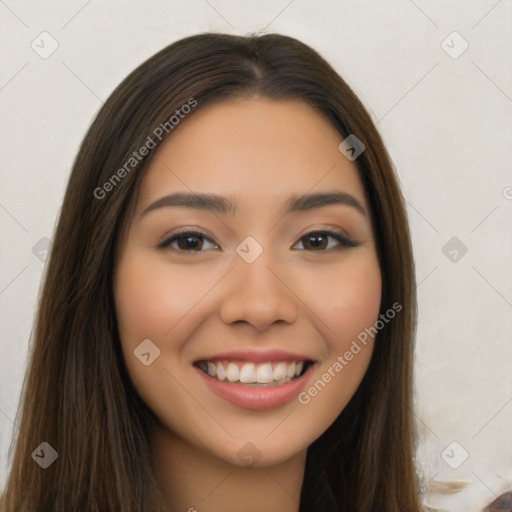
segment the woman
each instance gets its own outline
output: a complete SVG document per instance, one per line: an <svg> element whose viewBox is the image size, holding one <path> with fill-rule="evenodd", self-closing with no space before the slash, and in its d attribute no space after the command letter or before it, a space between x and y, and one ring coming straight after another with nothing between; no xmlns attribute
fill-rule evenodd
<svg viewBox="0 0 512 512"><path fill-rule="evenodd" d="M72 172L57 227L40 302L11 470L1 510L102 511L106 510L289 511L419 511L419 501L413 462L413 428L411 404L412 356L416 317L414 266L405 207L389 157L367 112L349 87L316 52L293 38L273 34L247 37L206 33L178 41L156 54L128 76L107 100L83 141Z"/></svg>

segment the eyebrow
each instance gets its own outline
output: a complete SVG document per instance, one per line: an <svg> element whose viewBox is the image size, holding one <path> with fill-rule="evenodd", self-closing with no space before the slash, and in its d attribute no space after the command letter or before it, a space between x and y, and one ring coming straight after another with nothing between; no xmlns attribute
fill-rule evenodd
<svg viewBox="0 0 512 512"><path fill-rule="evenodd" d="M190 193L178 192L166 196L159 199L151 204L141 213L140 219L150 212L165 207L186 207L201 210L208 210L221 214L233 216L236 213L237 203L230 198L211 193ZM348 206L353 208L363 215L367 217L367 210L355 197L345 192L331 191L327 192L323 192L300 195L294 195L289 198L283 208L283 216L293 212L310 210L332 205L337 205Z"/></svg>

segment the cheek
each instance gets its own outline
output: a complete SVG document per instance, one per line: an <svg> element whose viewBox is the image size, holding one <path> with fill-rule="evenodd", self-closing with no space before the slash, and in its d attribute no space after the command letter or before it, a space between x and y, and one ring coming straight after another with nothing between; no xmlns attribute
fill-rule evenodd
<svg viewBox="0 0 512 512"><path fill-rule="evenodd" d="M148 258L147 251L136 248L128 248L118 263L114 280L114 297L122 350L127 371L135 388L142 399L159 417L167 417L168 423L173 423L173 415L167 416L168 404L172 402L178 418L182 412L183 391L177 382L185 382L188 378L188 365L183 364L181 349L193 330L202 320L198 316L202 312L200 300L208 288L205 282L205 276L191 269L186 270L155 258ZM146 366L136 355L142 352L137 348L147 338L160 350L157 358ZM149 345L151 351L153 346Z"/></svg>
<svg viewBox="0 0 512 512"><path fill-rule="evenodd" d="M381 275L376 253L362 252L355 257L348 259L341 265L336 273L331 270L324 275L316 273L316 291L310 295L311 299L308 303L318 319L317 326L324 334L324 351L325 357L321 360L309 385L298 397L299 403L303 405L309 416L321 425L330 425L342 411L353 396L365 374L372 354L374 338L373 333L367 329L374 326L379 316L381 296Z"/></svg>
<svg viewBox="0 0 512 512"><path fill-rule="evenodd" d="M181 348L193 329L191 321L200 322L197 316L201 309L193 306L199 302L201 292L204 287L200 286L198 273L186 272L156 259L148 258L143 250L126 250L117 267L114 282L114 295L121 346L127 370L137 390L148 405L153 405L152 400L159 394L154 391L159 390L164 394L175 394L171 379L164 369L169 369L180 365ZM137 347L146 339L151 340L150 348L159 356L147 366L137 358L137 354L147 353Z"/></svg>
<svg viewBox="0 0 512 512"><path fill-rule="evenodd" d="M330 350L341 350L351 340L367 327L374 324L378 317L381 298L381 275L377 257L374 251L360 251L351 255L337 265L335 271L332 267L323 271L315 271L314 283L305 283L310 291L308 305L323 322L323 331Z"/></svg>
<svg viewBox="0 0 512 512"><path fill-rule="evenodd" d="M116 308L120 328L132 336L157 339L161 338L176 328L181 321L193 308L200 298L205 285L203 275L201 287L199 273L191 271L181 272L178 266L174 268L167 263L158 261L150 261L141 254L132 253L123 259L118 266L114 288Z"/></svg>

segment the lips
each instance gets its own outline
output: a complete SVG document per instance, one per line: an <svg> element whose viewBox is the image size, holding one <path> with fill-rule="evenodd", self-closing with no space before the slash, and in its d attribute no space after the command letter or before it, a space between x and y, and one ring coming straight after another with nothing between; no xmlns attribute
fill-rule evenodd
<svg viewBox="0 0 512 512"><path fill-rule="evenodd" d="M219 396L237 406L250 410L261 411L275 408L284 405L295 397L303 388L311 375L315 360L303 356L282 351L261 351L244 350L223 354L219 354L195 361L194 365L209 389Z"/></svg>

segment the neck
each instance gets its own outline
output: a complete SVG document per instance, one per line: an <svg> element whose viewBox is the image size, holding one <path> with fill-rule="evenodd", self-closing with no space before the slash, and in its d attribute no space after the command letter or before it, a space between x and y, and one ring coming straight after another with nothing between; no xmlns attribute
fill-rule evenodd
<svg viewBox="0 0 512 512"><path fill-rule="evenodd" d="M156 477L173 512L254 512L265 510L278 510L282 512L298 512L306 459L306 450L284 462L266 467L241 467L221 459L189 443L171 432L155 428L151 436L151 445L154 469Z"/></svg>

